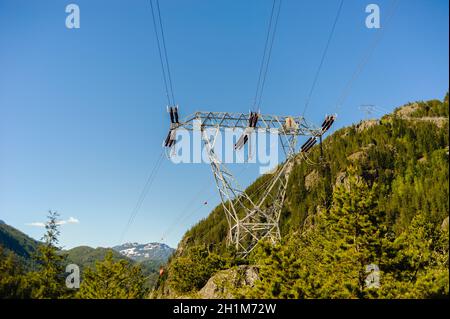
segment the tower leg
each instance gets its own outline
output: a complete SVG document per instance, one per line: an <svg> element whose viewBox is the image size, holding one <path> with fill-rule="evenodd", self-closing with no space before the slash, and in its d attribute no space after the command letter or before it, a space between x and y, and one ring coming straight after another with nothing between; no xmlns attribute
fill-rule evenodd
<svg viewBox="0 0 450 319"><path fill-rule="evenodd" d="M223 208L228 222L229 228L227 243L235 247L236 251L244 257L248 255L256 246L262 240L268 240L273 243L278 242L281 238L279 226L279 221L284 202L290 173L294 162L295 150L296 136L290 136L282 141L282 146L286 154L286 160L278 169L274 174L272 179L260 198L256 204L250 197L238 184L232 175L214 152L214 146L219 131L218 127L212 137L204 130L202 130L202 138L206 149L217 188L221 198Z"/></svg>

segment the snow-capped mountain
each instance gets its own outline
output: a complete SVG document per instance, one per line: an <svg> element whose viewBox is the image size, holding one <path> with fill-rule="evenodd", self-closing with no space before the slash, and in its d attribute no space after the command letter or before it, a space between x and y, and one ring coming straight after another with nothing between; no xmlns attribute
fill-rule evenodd
<svg viewBox="0 0 450 319"><path fill-rule="evenodd" d="M161 243L152 242L152 243L143 244L135 243L126 243L122 245L114 246L113 249L121 254L130 258L137 261L156 260L165 262L170 256L174 251L174 249L165 244Z"/></svg>

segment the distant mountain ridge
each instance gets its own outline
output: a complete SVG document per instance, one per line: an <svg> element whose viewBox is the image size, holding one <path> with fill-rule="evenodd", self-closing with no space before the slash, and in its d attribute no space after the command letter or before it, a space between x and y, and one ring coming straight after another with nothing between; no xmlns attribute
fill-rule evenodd
<svg viewBox="0 0 450 319"><path fill-rule="evenodd" d="M96 262L104 259L106 255L111 250L113 254L113 260L126 260L132 262L133 261L110 248L106 248L100 247L94 248L87 246L78 246L71 249L62 251L67 255L68 262L79 265L82 268L90 267L94 267Z"/></svg>
<svg viewBox="0 0 450 319"><path fill-rule="evenodd" d="M135 242L136 243L127 243L120 245L118 245L111 248L118 252L122 255L139 262L144 261L151 260L155 260L163 262L167 261L172 254L176 250L163 243L152 242L144 244L140 244Z"/></svg>
<svg viewBox="0 0 450 319"><path fill-rule="evenodd" d="M79 246L65 250L60 251L67 255L67 261L78 265L82 268L95 266L96 261L102 261L109 250L113 252L113 259L118 260L122 259L139 264L144 268L147 273L156 272L161 264L164 264L174 251L174 249L165 244L153 242L148 244L128 243L110 248L106 247L100 247L94 248L87 246ZM35 262L32 257L36 252L41 242L34 239L17 229L7 224L2 220L0 220L0 245L5 249L6 253L11 252L14 254L30 269L35 267Z"/></svg>
<svg viewBox="0 0 450 319"><path fill-rule="evenodd" d="M32 256L36 251L40 243L40 242L32 238L1 220L0 223L0 245L8 252L12 252L25 264L27 268L32 268L33 266Z"/></svg>

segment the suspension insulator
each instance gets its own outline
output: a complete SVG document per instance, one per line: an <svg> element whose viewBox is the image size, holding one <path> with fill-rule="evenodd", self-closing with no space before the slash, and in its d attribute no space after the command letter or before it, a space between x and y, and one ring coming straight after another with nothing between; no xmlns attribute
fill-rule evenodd
<svg viewBox="0 0 450 319"><path fill-rule="evenodd" d="M255 112L253 116L253 120L251 126L251 127L255 128L257 124L258 118L258 114L256 113Z"/></svg>
<svg viewBox="0 0 450 319"><path fill-rule="evenodd" d="M170 107L169 110L171 123L174 123L174 113L172 107Z"/></svg>
<svg viewBox="0 0 450 319"><path fill-rule="evenodd" d="M177 123L179 123L178 111L178 107L176 107L174 111L174 113L175 123L179 124Z"/></svg>
<svg viewBox="0 0 450 319"><path fill-rule="evenodd" d="M317 142L317 141L316 137L310 137L307 141L301 148L301 152L308 152Z"/></svg>

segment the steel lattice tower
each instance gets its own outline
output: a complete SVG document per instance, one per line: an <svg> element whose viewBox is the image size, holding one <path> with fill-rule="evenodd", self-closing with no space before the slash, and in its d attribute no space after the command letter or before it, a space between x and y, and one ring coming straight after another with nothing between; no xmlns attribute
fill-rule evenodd
<svg viewBox="0 0 450 319"><path fill-rule="evenodd" d="M260 240L267 239L274 243L280 240L279 220L285 199L289 178L297 153L296 149L298 137L303 136L309 137L300 149L300 153L304 155L311 149L334 122L335 116L327 116L321 127L317 128L307 122L304 117L279 116L254 113L197 112L189 116L180 122L178 118L178 107L170 108L171 126L164 145L170 148L175 146L176 130L182 128L192 131L200 130L202 139L208 156L215 181L229 227L227 239L229 245L233 245L240 254L247 256L255 247ZM254 198L245 192L225 165L220 160L214 151L214 147L219 131L226 129L243 129L243 134L238 142L243 146L255 131L278 135L286 160L276 168L265 187L259 198Z"/></svg>

